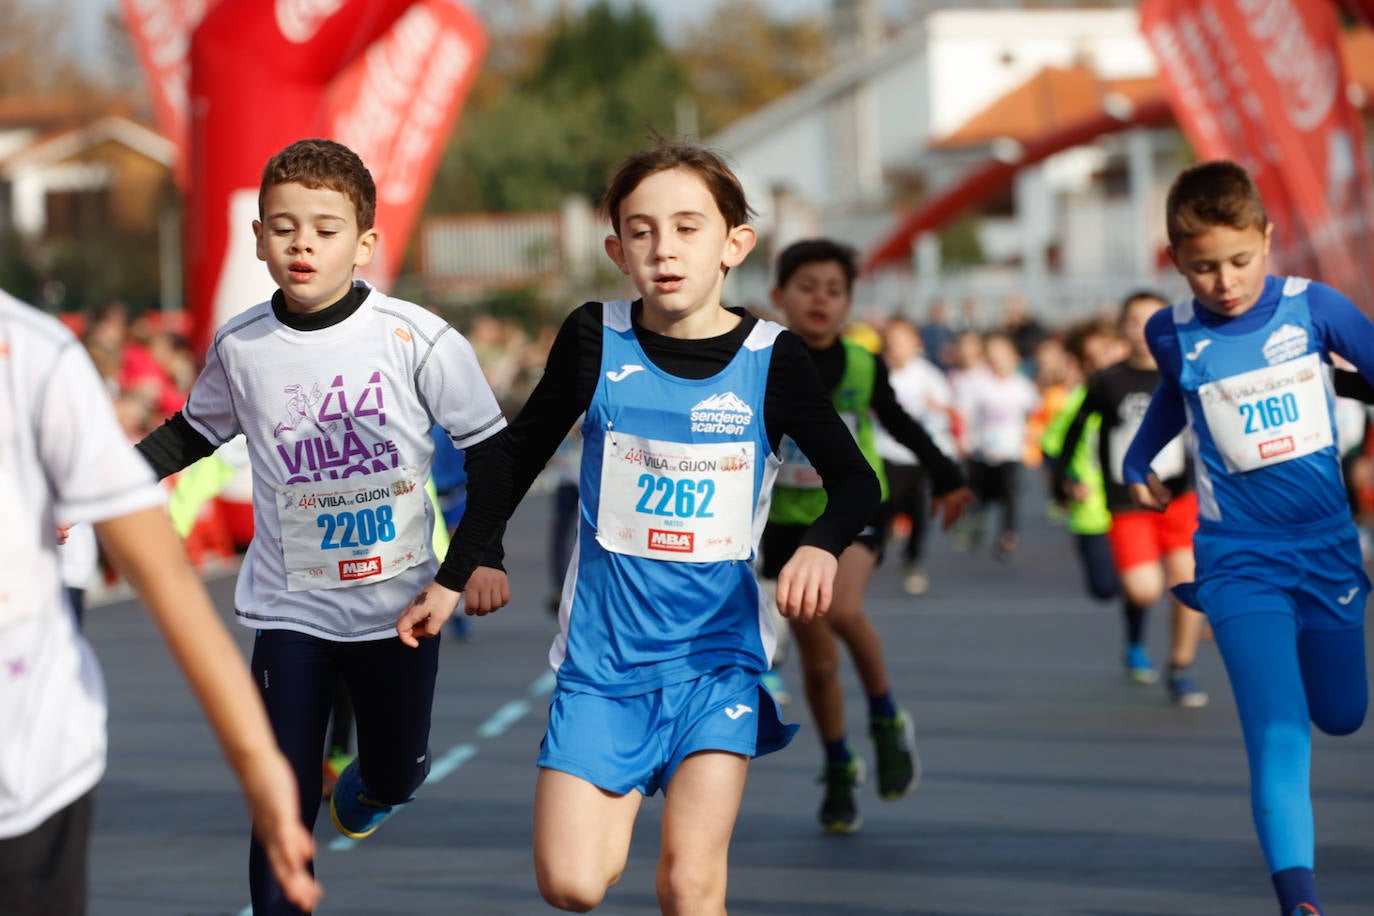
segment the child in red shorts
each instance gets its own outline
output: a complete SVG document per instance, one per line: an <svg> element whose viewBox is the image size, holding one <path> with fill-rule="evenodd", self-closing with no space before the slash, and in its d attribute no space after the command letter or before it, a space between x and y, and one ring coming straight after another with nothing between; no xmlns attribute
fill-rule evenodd
<svg viewBox="0 0 1374 916"><path fill-rule="evenodd" d="M1175 438L1154 460L1156 475L1170 487L1173 498L1164 513L1136 509L1123 480L1123 458L1140 424L1159 379L1158 368L1144 338L1146 320L1168 303L1154 293L1138 292L1125 298L1120 315L1121 332L1132 348L1129 358L1090 377L1084 401L1065 434L1062 454L1072 455L1089 416L1100 415L1099 455L1112 522L1108 537L1126 604L1126 644L1122 659L1128 678L1137 683L1154 683L1159 679L1144 644L1144 612L1162 598L1165 588L1194 579L1192 536L1197 527L1198 504L1183 443ZM1203 624L1203 616L1171 597L1172 621L1170 664L1166 685L1172 703L1191 708L1205 706L1209 698L1190 674ZM1060 498L1066 498L1076 487L1067 467L1054 468L1055 489Z"/></svg>

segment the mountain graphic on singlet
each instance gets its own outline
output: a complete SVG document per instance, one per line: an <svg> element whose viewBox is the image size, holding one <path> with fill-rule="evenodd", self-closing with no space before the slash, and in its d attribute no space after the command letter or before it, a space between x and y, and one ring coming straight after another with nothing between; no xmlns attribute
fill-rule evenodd
<svg viewBox="0 0 1374 916"><path fill-rule="evenodd" d="M692 408L692 412L703 411L716 411L743 414L752 417L753 409L733 392L726 392L713 395L697 404Z"/></svg>

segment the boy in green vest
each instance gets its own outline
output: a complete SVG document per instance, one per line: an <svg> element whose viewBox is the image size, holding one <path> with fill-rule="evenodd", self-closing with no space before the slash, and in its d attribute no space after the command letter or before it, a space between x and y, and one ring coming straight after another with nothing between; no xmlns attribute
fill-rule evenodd
<svg viewBox="0 0 1374 916"><path fill-rule="evenodd" d="M853 792L862 779L863 767L846 740L843 693L839 676L840 642L847 647L868 698L879 794L886 799L901 798L916 786L920 773L911 720L893 701L878 632L864 611L864 591L882 555L886 526L887 486L873 436L874 414L897 441L911 449L928 472L932 490L931 512L948 528L974 500L957 465L936 446L922 426L900 407L888 380L886 367L872 352L840 336L850 310L857 269L852 249L825 238L796 242L779 255L773 302L784 314L789 329L802 337L838 412L845 421L882 484L884 507L841 555L829 613L806 623L793 623L792 630L803 668L807 700L825 751L825 793L819 813L820 828L827 833L853 833L862 824ZM760 549L760 575L771 580L805 538L808 527L823 511L827 502L820 475L790 439L784 438L779 448L782 460Z"/></svg>
<svg viewBox="0 0 1374 916"><path fill-rule="evenodd" d="M1095 414L1089 421L1073 455L1063 455L1064 435L1086 396L1086 377L1123 359L1126 346L1113 324L1100 318L1073 325L1065 335L1065 348L1075 368L1076 382L1061 408L1049 422L1041 438L1041 449L1051 466L1064 465L1075 483L1064 504L1067 514L1067 522L1083 572L1086 589L1093 598L1104 601L1117 597L1121 590L1107 537L1111 524L1111 514L1107 506L1102 471L1098 462L1097 442L1101 419ZM1128 631L1131 604L1127 603Z"/></svg>

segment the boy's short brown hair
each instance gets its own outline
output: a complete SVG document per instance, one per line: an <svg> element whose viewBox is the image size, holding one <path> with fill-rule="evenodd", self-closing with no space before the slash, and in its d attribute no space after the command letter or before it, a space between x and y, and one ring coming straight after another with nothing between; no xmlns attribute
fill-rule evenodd
<svg viewBox="0 0 1374 916"><path fill-rule="evenodd" d="M1111 340L1120 340L1120 335L1117 325L1104 317L1094 317L1077 322L1066 329L1063 336L1064 349L1080 368L1086 368L1089 342L1095 338Z"/></svg>
<svg viewBox="0 0 1374 916"><path fill-rule="evenodd" d="M268 161L262 173L259 196L259 218L262 218L263 199L268 189L279 184L297 183L309 188L324 188L337 191L347 197L354 206L359 230L366 231L374 226L376 207L376 189L372 176L358 155L347 147L333 140L315 138L296 141L279 152Z"/></svg>
<svg viewBox="0 0 1374 916"><path fill-rule="evenodd" d="M1139 301L1156 301L1163 307L1169 306L1169 300L1163 295L1153 290L1141 288L1130 292L1122 299L1118 314L1118 324L1124 324L1127 315L1131 308Z"/></svg>
<svg viewBox="0 0 1374 916"><path fill-rule="evenodd" d="M1225 226L1238 230L1253 228L1263 231L1268 228L1269 222L1259 191L1245 168L1224 159L1196 164L1179 174L1169 190L1166 205L1166 227L1170 245L1175 245L1217 226Z"/></svg>
<svg viewBox="0 0 1374 916"><path fill-rule="evenodd" d="M654 146L631 155L621 162L612 176L601 204L601 210L611 223L616 236L620 234L619 206L643 180L658 172L681 168L695 173L708 188L729 229L746 224L754 212L748 204L740 181L720 154L699 145L657 137Z"/></svg>
<svg viewBox="0 0 1374 916"><path fill-rule="evenodd" d="M813 238L794 242L781 252L777 257L775 287L780 289L785 286L796 271L806 264L824 262L833 262L839 265L845 275L847 292L851 293L858 274L858 266L854 248L828 238Z"/></svg>

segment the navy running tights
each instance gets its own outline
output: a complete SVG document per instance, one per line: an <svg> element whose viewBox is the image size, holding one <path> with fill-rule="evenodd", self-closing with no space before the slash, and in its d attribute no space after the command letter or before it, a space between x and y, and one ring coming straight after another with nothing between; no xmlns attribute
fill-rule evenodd
<svg viewBox="0 0 1374 916"><path fill-rule="evenodd" d="M370 796L389 805L406 801L424 780L430 769L428 743L440 638L421 639L419 649L409 649L397 637L359 642L337 642L287 630L261 630L255 639L251 668L278 742L296 776L303 822L312 831L320 806L325 735L333 707L336 683L341 677L353 701L360 772ZM302 912L286 900L256 837L250 846L249 875L254 916L296 916Z"/></svg>
<svg viewBox="0 0 1374 916"><path fill-rule="evenodd" d="M1226 666L1239 713L1250 769L1252 813L1270 874L1292 867L1313 868L1315 843L1310 789L1311 723L1330 735L1346 735L1358 729L1364 719L1368 695L1363 629L1299 631L1292 612L1250 613L1228 619L1215 627L1215 639Z"/></svg>

